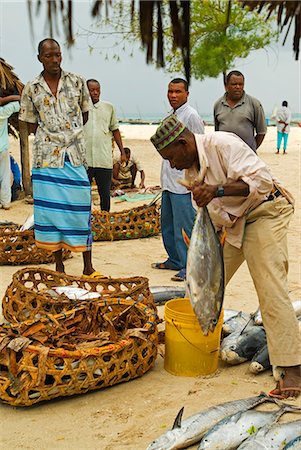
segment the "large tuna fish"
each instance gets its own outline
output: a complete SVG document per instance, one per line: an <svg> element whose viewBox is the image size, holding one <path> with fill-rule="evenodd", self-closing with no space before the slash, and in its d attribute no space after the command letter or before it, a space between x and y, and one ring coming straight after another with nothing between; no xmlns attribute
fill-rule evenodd
<svg viewBox="0 0 301 450"><path fill-rule="evenodd" d="M222 248L217 234L211 221L207 208L205 207L199 209L192 232L188 250L186 282L187 294L190 299L194 312L205 336L209 331L213 332L218 321L222 309L224 293L224 269Z"/></svg>

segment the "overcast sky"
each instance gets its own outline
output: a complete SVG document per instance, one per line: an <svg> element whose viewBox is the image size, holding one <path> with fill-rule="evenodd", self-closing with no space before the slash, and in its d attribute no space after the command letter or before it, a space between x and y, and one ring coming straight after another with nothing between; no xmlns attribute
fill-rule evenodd
<svg viewBox="0 0 301 450"><path fill-rule="evenodd" d="M145 53L136 48L132 59L129 55L131 46L123 53L120 48L121 62L112 61L113 52L109 61L105 60L106 49L100 49L104 45L100 39L81 37L77 39L75 47L69 52L63 44L63 35L61 33L54 36L61 44L63 55L62 67L66 70L78 73L87 78L97 78L102 84L102 99L112 102L116 108L119 118L134 117L162 116L170 109L166 96L168 82L173 78L173 74L167 74L163 71L145 63ZM254 52L246 59L237 61L234 68L243 72L245 76L245 91L262 101L267 117L271 114L275 106L280 105L283 100L287 100L293 113L301 113L300 95L301 77L300 61L295 61L292 49L292 36L284 48L280 43L270 48ZM48 36L45 30L45 16L44 11L34 20L35 36L31 36L26 1L0 0L0 56L15 68L15 72L24 83L34 78L43 69L36 56L38 42ZM192 79L190 90L190 102L200 113L211 114L214 102L223 94L222 76L216 79L208 79L202 82ZM90 28L92 21L90 17L91 1L76 1L74 7L74 31ZM97 47L91 54L88 48L89 44ZM280 39L282 43L283 35Z"/></svg>

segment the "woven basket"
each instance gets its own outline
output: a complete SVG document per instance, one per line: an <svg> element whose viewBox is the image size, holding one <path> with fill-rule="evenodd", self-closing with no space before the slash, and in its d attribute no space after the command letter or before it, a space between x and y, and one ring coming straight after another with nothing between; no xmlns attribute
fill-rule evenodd
<svg viewBox="0 0 301 450"><path fill-rule="evenodd" d="M2 302L3 315L7 321L12 323L19 322L43 316L47 314L56 314L72 309L83 301L79 301L70 300L66 295L62 294L57 298L53 298L47 291L57 286L71 286L82 288L92 292L98 292L103 297L111 297L129 299L153 306L154 304L153 297L149 290L148 279L144 277L112 278L89 279L81 277L77 277L45 269L37 268L25 268L18 271L13 275L12 283L8 286Z"/></svg>
<svg viewBox="0 0 301 450"><path fill-rule="evenodd" d="M159 234L160 230L160 209L156 203L152 205L146 205L134 208L130 210L126 210L119 212L93 211L92 218L92 232L94 241L101 241L130 239L147 237Z"/></svg>
<svg viewBox="0 0 301 450"><path fill-rule="evenodd" d="M68 396L106 387L141 376L154 365L157 353L157 337L156 314L152 308L127 300L108 299L103 301L73 310L63 314L21 323L14 327L7 325L0 326L0 400L14 406L29 406L35 403L61 396Z"/></svg>
<svg viewBox="0 0 301 450"><path fill-rule="evenodd" d="M9 226L0 226L0 265L10 265L33 264L55 263L52 251L51 253L37 247L35 243L34 232L33 230L20 231L18 225L11 225ZM71 251L63 249L63 259L65 260L71 256Z"/></svg>

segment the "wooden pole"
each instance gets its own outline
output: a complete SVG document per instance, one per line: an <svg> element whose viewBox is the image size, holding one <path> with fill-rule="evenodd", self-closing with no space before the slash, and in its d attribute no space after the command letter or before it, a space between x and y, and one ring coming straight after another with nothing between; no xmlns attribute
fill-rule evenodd
<svg viewBox="0 0 301 450"><path fill-rule="evenodd" d="M21 156L21 161L22 181L24 190L26 195L32 195L32 191L31 174L30 168L29 145L28 138L29 134L27 122L19 121L20 148Z"/></svg>

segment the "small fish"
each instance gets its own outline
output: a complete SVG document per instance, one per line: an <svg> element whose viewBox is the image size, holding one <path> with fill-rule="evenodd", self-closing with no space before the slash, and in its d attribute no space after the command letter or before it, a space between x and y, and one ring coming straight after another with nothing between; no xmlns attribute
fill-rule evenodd
<svg viewBox="0 0 301 450"><path fill-rule="evenodd" d="M228 416L236 413L242 410L247 410L265 402L273 400L261 393L259 396L227 402L209 408L193 415L182 421L183 407L179 412L175 420L172 430L167 431L155 440L148 446L147 450L173 450L185 448L195 443L199 442L204 434L219 421Z"/></svg>
<svg viewBox="0 0 301 450"><path fill-rule="evenodd" d="M235 332L224 338L221 344L220 355L221 353L221 359L226 362L233 365L239 364L247 360L251 360L254 355L261 348L266 344L266 335L265 331L263 327L255 326L246 327L246 329L242 332Z"/></svg>
<svg viewBox="0 0 301 450"><path fill-rule="evenodd" d="M259 349L253 357L251 363L249 367L249 369L252 373L257 374L271 368L271 364L270 362L267 344L266 344L261 348ZM298 318L299 324L299 331L301 335L301 317Z"/></svg>
<svg viewBox="0 0 301 450"><path fill-rule="evenodd" d="M292 303L292 305L297 317L301 316L301 300L294 300ZM253 315L254 321L256 325L261 325L263 324L262 319L261 312L259 308L258 308L256 312Z"/></svg>
<svg viewBox="0 0 301 450"><path fill-rule="evenodd" d="M301 420L297 420L297 421L281 423L282 424L277 423L271 426L267 425L262 428L258 432L258 433L252 436L242 443L238 448L240 450L278 450L283 449L288 442L300 435L301 424Z"/></svg>
<svg viewBox="0 0 301 450"><path fill-rule="evenodd" d="M252 373L257 374L271 368L271 364L270 362L267 344L266 344L261 348L259 349L253 357L250 364L249 369Z"/></svg>
<svg viewBox="0 0 301 450"><path fill-rule="evenodd" d="M231 309L224 309L224 323L230 319L235 316L237 316L237 315L239 311Z"/></svg>
<svg viewBox="0 0 301 450"><path fill-rule="evenodd" d="M167 300L178 298L184 298L185 296L185 288L180 287L166 286L152 286L154 287L150 287L151 294L153 295L154 301L157 305L161 305L165 304Z"/></svg>
<svg viewBox="0 0 301 450"><path fill-rule="evenodd" d="M289 441L283 448L283 450L301 450L301 435Z"/></svg>
<svg viewBox="0 0 301 450"><path fill-rule="evenodd" d="M187 258L187 265L186 282L187 294L190 299L194 312L198 320L204 335L208 335L209 331L213 332L218 321L222 309L224 294L224 268L222 247L209 215L207 207L199 208L191 236Z"/></svg>
<svg viewBox="0 0 301 450"><path fill-rule="evenodd" d="M202 439L198 448L198 450L229 450L236 449L242 442L250 437L250 435L255 434L265 425L270 425L279 420L279 419L285 412L294 411L297 409L288 405L284 405L276 411L257 411L255 410L241 411L220 421L207 432Z"/></svg>
<svg viewBox="0 0 301 450"><path fill-rule="evenodd" d="M234 332L238 331L242 331L243 328L250 322L254 323L250 315L241 311L239 311L236 316L234 316L226 321L224 319L223 329L222 327L223 333L223 335L226 336Z"/></svg>

